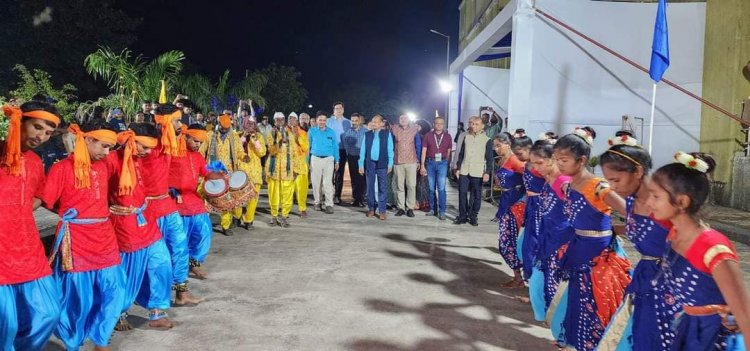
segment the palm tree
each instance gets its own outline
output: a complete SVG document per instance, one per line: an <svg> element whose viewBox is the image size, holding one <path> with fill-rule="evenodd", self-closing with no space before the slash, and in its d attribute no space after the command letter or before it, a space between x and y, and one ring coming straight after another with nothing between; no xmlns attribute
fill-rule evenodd
<svg viewBox="0 0 750 351"><path fill-rule="evenodd" d="M220 112L225 109L235 110L240 98L246 102L248 98L254 101L254 105L263 107L267 103L259 93L267 83L267 79L264 75L257 73L248 74L242 81L231 84L230 71L226 70L218 78L215 83L207 76L199 74L195 74L179 78L176 83L176 90L183 94L188 96L190 100L202 110L207 111Z"/></svg>
<svg viewBox="0 0 750 351"><path fill-rule="evenodd" d="M128 115L138 110L138 106L145 100L156 100L159 95L161 80L166 80L168 87L172 87L182 68L182 62L185 57L181 51L172 50L162 54L149 62L141 55L135 56L130 49L124 49L119 54L106 47L101 47L96 51L85 58L84 65L88 73L94 77L104 80L112 91L113 97L125 110Z"/></svg>

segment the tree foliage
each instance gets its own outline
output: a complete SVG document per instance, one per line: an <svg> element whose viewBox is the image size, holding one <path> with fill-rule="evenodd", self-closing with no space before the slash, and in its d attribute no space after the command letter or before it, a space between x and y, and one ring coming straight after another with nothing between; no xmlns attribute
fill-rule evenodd
<svg viewBox="0 0 750 351"><path fill-rule="evenodd" d="M101 79L106 82L112 93L127 113L132 113L138 110L141 103L147 100L158 100L161 84L161 80L165 80L168 88L174 87L179 74L182 69L183 53L175 50L164 53L149 61L141 55L136 56L128 49L123 49L119 54L107 47L100 47L97 51L87 56L84 61L87 72L95 78Z"/></svg>
<svg viewBox="0 0 750 351"><path fill-rule="evenodd" d="M11 96L20 98L24 101L30 101L35 94L42 93L55 101L55 105L65 120L70 121L73 117L78 106L75 94L77 90L72 84L65 84L59 88L54 87L50 74L40 69L36 69L30 70L23 65L19 65L14 66L14 70L18 75L20 79L17 89L10 92Z"/></svg>
<svg viewBox="0 0 750 351"><path fill-rule="evenodd" d="M236 109L240 100L246 101L249 99L253 100L254 106L264 107L267 103L260 93L267 83L266 77L259 73L255 72L246 76L241 80L233 83L230 76L230 71L227 70L214 82L207 76L200 74L196 74L180 77L177 81L175 89L182 94L187 95L192 102L203 111L207 111L220 112L225 109L234 110Z"/></svg>
<svg viewBox="0 0 750 351"><path fill-rule="evenodd" d="M267 79L267 83L260 93L265 98L268 111L281 111L287 113L294 111L299 111L303 106L308 95L307 91L302 85L300 80L301 74L293 67L287 66L283 66L273 63L267 67L256 72L262 74Z"/></svg>

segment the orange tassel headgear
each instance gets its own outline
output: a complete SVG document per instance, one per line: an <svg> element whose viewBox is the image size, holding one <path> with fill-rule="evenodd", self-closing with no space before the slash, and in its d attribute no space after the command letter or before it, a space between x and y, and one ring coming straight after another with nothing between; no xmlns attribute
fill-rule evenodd
<svg viewBox="0 0 750 351"><path fill-rule="evenodd" d="M185 156L187 151L187 144L186 135L201 142L205 142L207 139L207 132L202 129L189 129L183 124L181 127L181 133L178 138L179 142L179 149L180 157Z"/></svg>
<svg viewBox="0 0 750 351"><path fill-rule="evenodd" d="M87 146L85 143L85 137L90 137L106 143L113 144L117 144L117 134L113 131L104 129L87 132L83 132L77 124L71 124L69 128L69 132L76 136L74 152L74 162L75 186L77 189L86 188L90 188L90 175L91 161Z"/></svg>
<svg viewBox="0 0 750 351"><path fill-rule="evenodd" d="M180 155L180 150L179 141L172 121L181 119L183 113L179 110L167 115L155 115L155 122L161 125L161 142L165 154L176 156L184 156L184 151Z"/></svg>
<svg viewBox="0 0 750 351"><path fill-rule="evenodd" d="M21 121L23 117L40 119L52 122L55 126L59 125L60 121L59 117L49 112L41 110L30 111L25 113L19 108L14 106L7 105L3 107L3 112L10 120L8 135L6 139L6 147L1 164L8 168L10 174L15 175L20 175L22 170L21 153Z"/></svg>
<svg viewBox="0 0 750 351"><path fill-rule="evenodd" d="M135 161L133 158L137 153L137 149L136 142L141 143L144 147L153 148L157 146L157 141L155 138L143 136L136 136L134 132L130 130L117 134L117 143L124 145L123 154L123 163L118 185L118 194L122 196L131 194L137 182L137 177L135 167Z"/></svg>

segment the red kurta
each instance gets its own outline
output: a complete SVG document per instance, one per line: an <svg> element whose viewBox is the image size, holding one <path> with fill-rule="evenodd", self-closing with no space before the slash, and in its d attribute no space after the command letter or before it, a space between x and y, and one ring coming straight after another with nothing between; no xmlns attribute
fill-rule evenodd
<svg viewBox="0 0 750 351"><path fill-rule="evenodd" d="M91 184L90 188L76 189L73 155L52 166L48 174L45 188L42 199L47 207L51 209L59 202L58 214L62 217L65 212L70 209L75 209L78 213L77 219L87 219L108 218L110 214L108 200L108 184L111 172L105 159L92 163L90 172ZM117 239L112 223L108 219L106 222L87 224L70 224L71 249L73 258L73 272L82 272L106 268L119 264L120 260Z"/></svg>
<svg viewBox="0 0 750 351"><path fill-rule="evenodd" d="M110 217L116 233L120 252L130 253L146 247L160 239L162 237L156 222L156 218L149 215L149 210L144 213L148 224L142 227L138 226L136 215L121 216L112 214ZM142 167L140 158L134 157L137 180L136 184L131 195L123 196L118 195L119 174L122 167L122 150L110 153L107 159L109 166L116 175L110 178L109 189L109 198L111 204L122 206L131 206L137 208L141 207L145 202L145 192L142 178Z"/></svg>
<svg viewBox="0 0 750 351"><path fill-rule="evenodd" d="M35 197L40 198L44 188L44 169L41 159L32 151L27 151L22 154L23 170L20 176L11 176L6 168L0 167L0 285L4 285L28 282L48 275L52 273L47 261L33 213L33 201Z"/></svg>
<svg viewBox="0 0 750 351"><path fill-rule="evenodd" d="M174 188L180 193L182 199L182 203L177 203L178 210L181 216L191 216L207 212L205 206L203 198L200 197L197 191L199 177L205 176L207 172L205 159L199 152L187 151L186 157L176 157L172 159L169 174L169 187Z"/></svg>
<svg viewBox="0 0 750 351"><path fill-rule="evenodd" d="M175 200L168 196L170 164L174 161L170 155L164 154L161 144L142 160L143 170L143 176L146 196L150 197L165 196L164 198L149 200L148 213L155 218L159 218L174 212L178 211Z"/></svg>

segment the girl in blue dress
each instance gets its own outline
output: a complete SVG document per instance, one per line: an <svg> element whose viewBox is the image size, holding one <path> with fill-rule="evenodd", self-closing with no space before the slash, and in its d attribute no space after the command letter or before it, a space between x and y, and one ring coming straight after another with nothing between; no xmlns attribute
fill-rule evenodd
<svg viewBox="0 0 750 351"><path fill-rule="evenodd" d="M523 204L521 200L525 192L523 184L523 175L524 164L510 151L513 139L508 133L500 133L493 139L493 147L500 160L501 167L496 172L497 183L503 189L498 204L496 215L498 222L498 249L506 263L514 272L514 278L502 284L503 287L518 288L525 287L521 272L522 264L517 252L518 237L523 218Z"/></svg>
<svg viewBox="0 0 750 351"><path fill-rule="evenodd" d="M561 188L570 182L570 176L562 175L552 157L553 151L553 143L548 140L538 140L531 149L530 162L534 170L544 177L545 181L539 196L539 205L538 212L541 219L540 224L537 229L539 234L538 241L539 249L536 256L535 269L538 269L542 276L541 293L542 299L535 299L536 293L534 289L535 278L529 282L532 307L536 314L538 309L542 318L546 317L547 311L561 279L559 250L570 241L574 234L574 230L563 209L564 205L564 195ZM549 325L555 336L559 333L559 327L550 321Z"/></svg>
<svg viewBox="0 0 750 351"><path fill-rule="evenodd" d="M633 273L631 283L626 291L626 298L598 347L603 350L669 350L674 336L671 326L675 314L679 311L679 307L664 281L664 275L660 274L662 256L666 252L667 236L671 223L654 219L646 203L649 196L647 185L650 181L648 173L652 166L651 158L648 152L637 144L637 140L626 134L610 139L609 143L612 147L599 157L604 175L613 190L619 195L626 198L626 219L625 234L642 256Z"/></svg>
<svg viewBox="0 0 750 351"><path fill-rule="evenodd" d="M624 213L625 205L624 200L611 191L606 180L596 177L587 170L588 163L595 134L592 128L576 128L574 133L562 137L555 145L553 154L560 172L571 177L571 184L564 189L566 196L565 211L575 231L561 262L561 268L567 281L567 299L565 312L562 335L554 336L567 346L580 350L593 350L600 340L611 317L620 305L626 287L630 281L629 272L630 262L615 253L616 242L611 229L611 211L614 207L619 213Z"/></svg>
<svg viewBox="0 0 750 351"><path fill-rule="evenodd" d="M541 223L541 217L538 210L539 206L539 196L545 183L545 179L527 163L524 168L523 173L523 183L526 190L525 197L524 220L522 224L524 230L519 243L520 249L520 256L523 266L523 276L525 280L529 280L533 270L539 248L538 243L539 232L538 228ZM513 139L512 149L513 153L521 162L528 162L533 144L532 139L525 135Z"/></svg>
<svg viewBox="0 0 750 351"><path fill-rule="evenodd" d="M709 195L710 185L707 174L715 168L715 161L709 155L698 153L677 153L674 158L676 162L662 167L654 173L648 186L649 196L647 203L655 219L672 222L673 227L668 237L668 245L662 266L668 287L673 292L676 303L681 304L682 312L674 323L675 334L671 349L696 351L717 350L744 350L746 343L750 342L747 335L739 332L750 330L750 296L744 282L735 248L723 234L709 228L700 218L698 214Z"/></svg>

